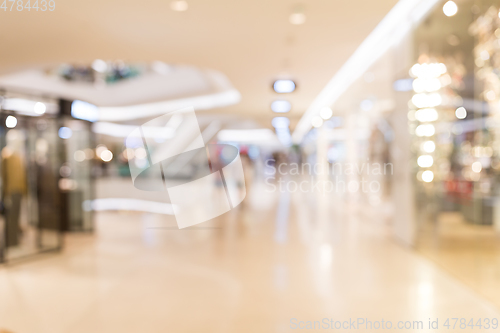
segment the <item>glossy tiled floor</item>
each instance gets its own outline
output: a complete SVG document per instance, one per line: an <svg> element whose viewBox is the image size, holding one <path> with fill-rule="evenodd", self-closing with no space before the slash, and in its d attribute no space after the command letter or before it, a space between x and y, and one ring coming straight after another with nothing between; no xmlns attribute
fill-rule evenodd
<svg viewBox="0 0 500 333"><path fill-rule="evenodd" d="M192 229L176 230L174 217L140 213L99 213L97 217L98 230L95 236L75 235L68 236L65 252L35 261L0 268L0 328L14 333L213 332L293 332L291 321L319 321L326 317L344 321L366 318L372 321L392 321L394 327L398 321L422 321L427 329L429 318L438 318L441 326L447 318L498 318L499 313L487 300L424 257L392 241L382 209L297 193L269 193L255 186L241 207L211 222ZM373 330L359 328L358 332L369 332ZM468 327L459 332L471 332Z"/></svg>

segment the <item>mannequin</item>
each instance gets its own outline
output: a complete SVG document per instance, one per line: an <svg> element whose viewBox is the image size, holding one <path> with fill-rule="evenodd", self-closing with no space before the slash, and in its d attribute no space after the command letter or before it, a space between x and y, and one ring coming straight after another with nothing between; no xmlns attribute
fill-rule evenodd
<svg viewBox="0 0 500 333"><path fill-rule="evenodd" d="M22 133L17 130L9 130L6 136L6 145L2 150L1 154L2 158L1 170L2 176L2 188L6 214L6 246L11 247L19 245L19 237L21 233L20 222L21 201L27 190L25 164L23 159L22 148L23 138Z"/></svg>

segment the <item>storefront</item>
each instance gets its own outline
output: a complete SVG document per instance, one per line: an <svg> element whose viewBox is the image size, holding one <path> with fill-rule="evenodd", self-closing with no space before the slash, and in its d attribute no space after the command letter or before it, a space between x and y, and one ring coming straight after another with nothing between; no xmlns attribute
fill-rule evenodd
<svg viewBox="0 0 500 333"><path fill-rule="evenodd" d="M395 239L431 259L480 293L500 304L497 262L500 256L500 3L490 0L478 1L467 0L438 2L418 14L419 19L409 20L403 34L393 33L394 44L373 61L366 55L358 58L371 64L331 106L334 116L343 118L343 124L332 130L339 137L337 145L332 143L331 156L340 161L348 161L350 153L358 164L378 162L390 163L393 171L385 178L389 190L373 200L369 194L359 197L382 211L388 204L391 217L389 221ZM357 131L372 133L359 138L351 134ZM328 130L328 126L323 125L323 131Z"/></svg>
<svg viewBox="0 0 500 333"><path fill-rule="evenodd" d="M0 120L1 177L0 196L1 207L0 214L0 262L12 261L44 252L59 250L62 246L62 232L67 231L93 231L92 213L83 209L83 202L93 198L91 166L94 156L91 132L91 122L81 119L81 106L80 101L67 101L54 98L18 93L6 90L0 92L1 107Z"/></svg>
<svg viewBox="0 0 500 333"><path fill-rule="evenodd" d="M460 3L460 10L452 17L447 17L439 6L414 32L415 62L409 71L413 81L413 92L409 106L408 116L415 163L414 167L418 222L421 230L429 230L428 225L445 215L460 219L467 224L489 226L492 230L500 225L497 219L500 168L499 131L500 103L500 77L498 71L500 60L500 21L498 8L490 1Z"/></svg>
<svg viewBox="0 0 500 333"><path fill-rule="evenodd" d="M411 140L412 171L416 230L414 244L417 250L433 260L476 290L500 305L500 296L491 292L498 289L497 269L492 258L498 258L500 251L498 232L500 228L500 29L499 3L494 1L457 1L457 8L439 5L415 29L410 38L413 48L413 59L411 67L407 68L412 83L408 98L408 121Z"/></svg>

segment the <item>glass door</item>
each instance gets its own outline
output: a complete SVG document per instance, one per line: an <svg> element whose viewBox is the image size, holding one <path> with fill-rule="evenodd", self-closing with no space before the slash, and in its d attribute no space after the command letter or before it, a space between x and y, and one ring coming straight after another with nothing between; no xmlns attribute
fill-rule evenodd
<svg viewBox="0 0 500 333"><path fill-rule="evenodd" d="M94 157L94 152L92 149L90 123L85 121L72 119L63 119L63 126L59 130L63 145L64 159L65 162L61 168L59 186L62 198L62 231L80 231L89 232L93 230L92 211L85 208L90 205L93 195L91 168Z"/></svg>
<svg viewBox="0 0 500 333"><path fill-rule="evenodd" d="M33 117L9 114L2 114L0 121L7 125L3 130L0 140L1 146L1 191L4 257L8 261L21 258L42 252L59 249L61 245L60 219L60 196L58 188L60 147L58 145L58 126L56 118Z"/></svg>

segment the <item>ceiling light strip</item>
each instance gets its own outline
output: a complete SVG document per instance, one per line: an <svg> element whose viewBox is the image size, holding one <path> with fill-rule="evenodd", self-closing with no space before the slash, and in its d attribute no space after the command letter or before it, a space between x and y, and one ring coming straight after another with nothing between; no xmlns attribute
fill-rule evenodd
<svg viewBox="0 0 500 333"><path fill-rule="evenodd" d="M439 1L437 0L400 0L362 43L354 53L335 75L315 99L300 120L293 134L293 142L300 143L305 135L312 128L312 120L324 106L332 106L349 87L359 78L382 56L394 45L400 41L410 31L414 24L418 23Z"/></svg>

